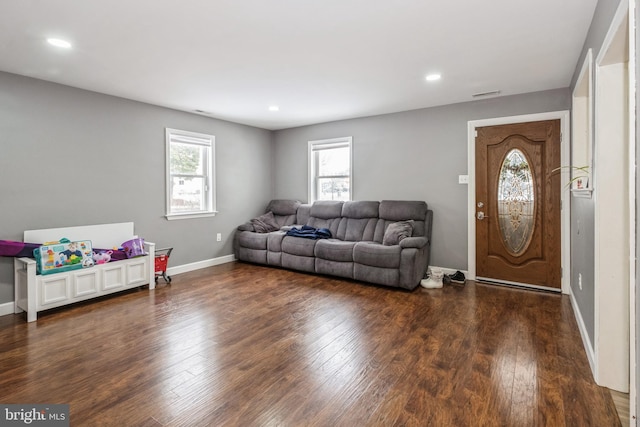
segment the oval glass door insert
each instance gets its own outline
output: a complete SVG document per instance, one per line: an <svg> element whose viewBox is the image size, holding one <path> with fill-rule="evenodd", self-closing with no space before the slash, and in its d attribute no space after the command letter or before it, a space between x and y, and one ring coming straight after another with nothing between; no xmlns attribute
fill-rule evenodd
<svg viewBox="0 0 640 427"><path fill-rule="evenodd" d="M505 246L509 253L514 256L520 256L527 248L533 235L535 206L534 182L530 166L523 152L518 149L513 149L507 153L502 164L499 176L497 196L499 226Z"/></svg>

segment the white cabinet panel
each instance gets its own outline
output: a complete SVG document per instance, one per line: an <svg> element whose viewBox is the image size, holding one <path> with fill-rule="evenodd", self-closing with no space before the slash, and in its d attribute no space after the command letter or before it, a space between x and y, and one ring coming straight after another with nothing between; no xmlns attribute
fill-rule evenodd
<svg viewBox="0 0 640 427"><path fill-rule="evenodd" d="M92 269L77 271L73 276L73 298L79 298L98 293L99 291L99 271Z"/></svg>
<svg viewBox="0 0 640 427"><path fill-rule="evenodd" d="M148 274L147 258L146 257L142 258L137 258L129 260L126 266L127 272L127 286L129 286L148 283Z"/></svg>
<svg viewBox="0 0 640 427"><path fill-rule="evenodd" d="M120 288L124 288L125 284L125 271L124 266L117 263L113 263L113 265L105 264L102 269L103 278L102 282L102 286L103 290L110 290Z"/></svg>
<svg viewBox="0 0 640 427"><path fill-rule="evenodd" d="M63 275L55 274L49 277L43 276L41 280L42 285L41 302L40 300L42 306L53 305L70 299L70 275Z"/></svg>

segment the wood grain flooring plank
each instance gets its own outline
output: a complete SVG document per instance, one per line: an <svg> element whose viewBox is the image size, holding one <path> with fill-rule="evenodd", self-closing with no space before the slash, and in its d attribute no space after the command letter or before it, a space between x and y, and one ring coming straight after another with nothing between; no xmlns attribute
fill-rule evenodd
<svg viewBox="0 0 640 427"><path fill-rule="evenodd" d="M232 263L174 276L171 285L160 284L154 291L143 288L46 312L34 323L26 323L23 315L0 316L0 401L4 403L70 403L72 425L111 426L474 426L616 426L620 424L609 391L594 384L568 297L559 295L478 284L470 281L464 286L448 286L433 290L419 288L411 292L338 279L240 263Z"/></svg>

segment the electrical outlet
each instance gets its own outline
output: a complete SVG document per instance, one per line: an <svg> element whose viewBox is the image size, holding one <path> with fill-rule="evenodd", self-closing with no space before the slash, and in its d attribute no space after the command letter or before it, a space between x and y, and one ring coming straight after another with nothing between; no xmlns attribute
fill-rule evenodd
<svg viewBox="0 0 640 427"><path fill-rule="evenodd" d="M578 277L578 281L579 289L582 290L582 277L580 273L579 273Z"/></svg>
<svg viewBox="0 0 640 427"><path fill-rule="evenodd" d="M216 238L219 243L222 239L222 237L221 233L217 233L217 234Z"/></svg>

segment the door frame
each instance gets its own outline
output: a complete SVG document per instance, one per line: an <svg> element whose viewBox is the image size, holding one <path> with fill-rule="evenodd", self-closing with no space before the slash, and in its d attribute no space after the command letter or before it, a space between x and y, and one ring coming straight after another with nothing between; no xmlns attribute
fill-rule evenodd
<svg viewBox="0 0 640 427"><path fill-rule="evenodd" d="M548 120L560 119L561 139L561 165L567 165L570 161L570 131L569 110L558 111L496 118L468 121L468 174L469 178L468 191L468 277L471 281L476 279L476 224L475 213L476 195L475 174L476 170L475 163L475 150L476 128L480 127ZM561 195L561 266L562 270L561 279L561 293L569 294L570 286L569 280L570 272L570 207L569 174L561 174L560 184L562 188Z"/></svg>

